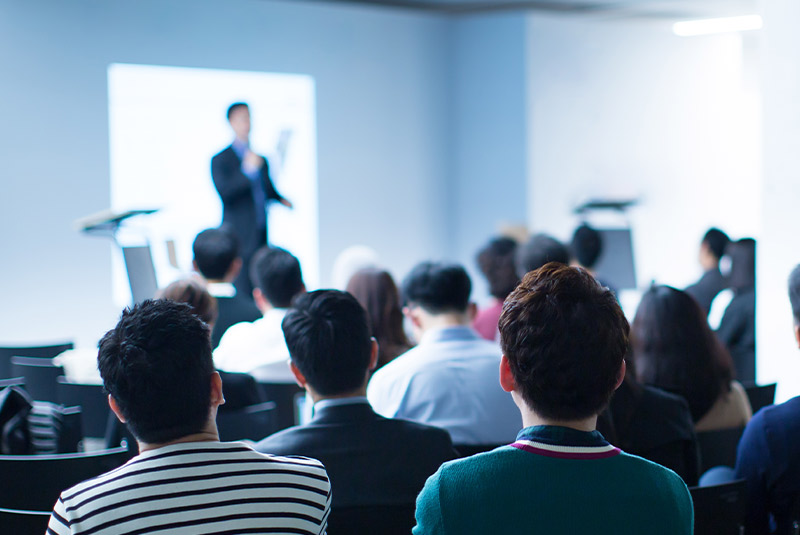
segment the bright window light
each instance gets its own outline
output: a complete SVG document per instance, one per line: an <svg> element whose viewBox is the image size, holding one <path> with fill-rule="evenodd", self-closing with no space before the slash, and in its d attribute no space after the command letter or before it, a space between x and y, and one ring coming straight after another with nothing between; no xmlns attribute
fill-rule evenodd
<svg viewBox="0 0 800 535"><path fill-rule="evenodd" d="M697 20L678 22L673 25L673 32L679 36L693 36L732 32L736 32L761 29L763 25L762 17L758 15L745 15L732 17Z"/></svg>

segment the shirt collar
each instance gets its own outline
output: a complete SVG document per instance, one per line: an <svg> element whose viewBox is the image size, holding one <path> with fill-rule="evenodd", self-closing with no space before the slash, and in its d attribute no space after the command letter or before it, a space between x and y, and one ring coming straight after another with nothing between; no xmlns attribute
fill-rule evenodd
<svg viewBox="0 0 800 535"><path fill-rule="evenodd" d="M601 459L615 456L621 453L619 449L608 443L598 431L587 432L560 426L542 426L530 426L521 430L512 446L524 451L549 457L569 459Z"/></svg>
<svg viewBox="0 0 800 535"><path fill-rule="evenodd" d="M232 148L239 158L242 159L244 155L249 147L249 142L244 142L236 138L235 138L231 145Z"/></svg>
<svg viewBox="0 0 800 535"><path fill-rule="evenodd" d="M421 344L456 341L482 340L478 334L469 326L453 326L449 327L440 327L427 330L422 336L419 342Z"/></svg>
<svg viewBox="0 0 800 535"><path fill-rule="evenodd" d="M211 282L207 284L207 289L210 295L214 297L236 297L236 291L235 287L232 283L224 282Z"/></svg>
<svg viewBox="0 0 800 535"><path fill-rule="evenodd" d="M350 397L329 399L323 399L314 404L312 411L312 418L320 410L330 407L359 404L370 404L365 396L354 396Z"/></svg>

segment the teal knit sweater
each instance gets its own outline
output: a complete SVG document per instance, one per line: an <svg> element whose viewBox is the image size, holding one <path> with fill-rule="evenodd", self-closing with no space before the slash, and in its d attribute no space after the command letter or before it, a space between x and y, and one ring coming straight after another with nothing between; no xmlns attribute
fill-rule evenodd
<svg viewBox="0 0 800 535"><path fill-rule="evenodd" d="M607 443L599 432L584 432L562 427L536 426L523 429L514 444L485 453L446 463L428 480L417 500L415 535L448 534L457 535L480 534L614 534L683 535L693 533L693 509L690 495L684 482L674 472L644 459L624 453Z"/></svg>

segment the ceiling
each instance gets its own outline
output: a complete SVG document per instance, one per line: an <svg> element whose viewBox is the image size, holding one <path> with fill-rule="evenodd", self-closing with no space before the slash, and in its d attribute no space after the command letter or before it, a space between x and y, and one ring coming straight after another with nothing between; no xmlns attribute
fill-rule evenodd
<svg viewBox="0 0 800 535"><path fill-rule="evenodd" d="M517 10L533 10L577 14L665 18L690 18L726 16L757 13L756 0L319 0L330 2L364 4L388 7L397 7L452 14Z"/></svg>

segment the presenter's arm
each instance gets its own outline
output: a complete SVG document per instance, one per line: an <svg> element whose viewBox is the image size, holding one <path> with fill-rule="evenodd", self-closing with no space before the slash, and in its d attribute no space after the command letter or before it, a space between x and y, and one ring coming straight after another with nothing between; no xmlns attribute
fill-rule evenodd
<svg viewBox="0 0 800 535"><path fill-rule="evenodd" d="M241 171L240 164L237 159L226 158L223 153L212 158L211 166L212 179L223 203L235 202L238 199L252 195L252 192L249 180Z"/></svg>
<svg viewBox="0 0 800 535"><path fill-rule="evenodd" d="M292 208L293 206L291 202L280 194L275 188L270 176L268 163L266 159L262 157L263 161L263 164L261 168L262 178L264 182L264 189L267 200L274 200L279 202L288 208Z"/></svg>

